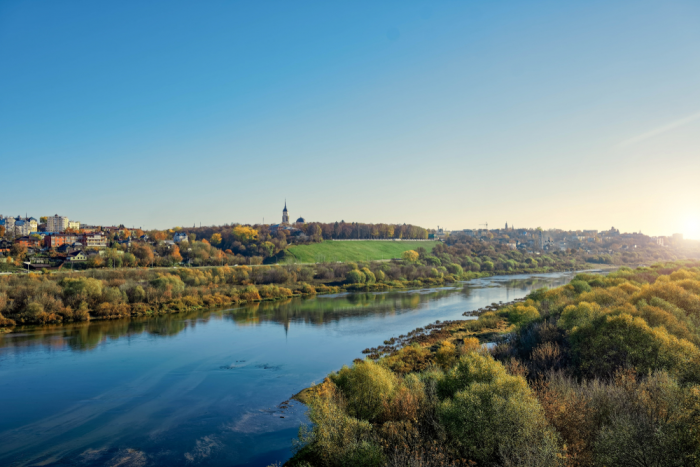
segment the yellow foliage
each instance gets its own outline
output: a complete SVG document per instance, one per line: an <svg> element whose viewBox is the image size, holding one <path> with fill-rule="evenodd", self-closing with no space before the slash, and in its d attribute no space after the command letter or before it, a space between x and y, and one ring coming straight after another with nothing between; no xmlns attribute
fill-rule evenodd
<svg viewBox="0 0 700 467"><path fill-rule="evenodd" d="M254 240L258 238L258 231L251 227L245 226L236 226L232 232L235 238L239 241L245 243Z"/></svg>
<svg viewBox="0 0 700 467"><path fill-rule="evenodd" d="M410 262L414 262L418 260L420 255L416 251L412 250L408 250L402 253L402 258L407 261Z"/></svg>
<svg viewBox="0 0 700 467"><path fill-rule="evenodd" d="M435 358L437 363L444 369L449 369L454 363L457 357L456 347L452 342L448 341L443 341L437 351Z"/></svg>

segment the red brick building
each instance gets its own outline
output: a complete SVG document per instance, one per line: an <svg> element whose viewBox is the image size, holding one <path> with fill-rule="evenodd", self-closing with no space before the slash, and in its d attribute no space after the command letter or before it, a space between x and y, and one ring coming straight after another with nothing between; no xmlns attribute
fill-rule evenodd
<svg viewBox="0 0 700 467"><path fill-rule="evenodd" d="M80 236L72 234L55 234L53 235L46 235L44 238L44 246L50 248L57 248L65 244L72 244L80 240Z"/></svg>

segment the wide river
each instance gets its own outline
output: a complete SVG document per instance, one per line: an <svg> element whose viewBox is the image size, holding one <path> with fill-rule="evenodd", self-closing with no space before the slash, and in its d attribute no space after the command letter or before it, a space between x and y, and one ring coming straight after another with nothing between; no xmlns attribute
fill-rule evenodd
<svg viewBox="0 0 700 467"><path fill-rule="evenodd" d="M307 423L304 406L293 402L287 409L279 406L294 394L356 358L362 358L362 350L437 320L460 319L463 312L496 302L521 298L536 287L565 285L573 274L549 274L490 277L441 288L381 293L356 293L265 303L225 310L192 312L149 319L102 321L24 330L0 336L0 466L24 465L141 467L153 465L264 466L289 459L300 424Z"/></svg>

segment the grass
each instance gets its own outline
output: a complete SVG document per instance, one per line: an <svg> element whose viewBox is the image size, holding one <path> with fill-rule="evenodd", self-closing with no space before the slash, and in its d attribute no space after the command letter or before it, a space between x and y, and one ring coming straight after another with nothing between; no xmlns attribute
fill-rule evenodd
<svg viewBox="0 0 700 467"><path fill-rule="evenodd" d="M398 241L394 242L382 241L325 241L306 245L295 245L288 248L288 254L284 262L289 263L308 263L341 261L346 262L351 261L355 262L359 261L386 260L394 258L400 258L403 251L414 250L418 247L422 247L431 252L437 242L431 241Z"/></svg>

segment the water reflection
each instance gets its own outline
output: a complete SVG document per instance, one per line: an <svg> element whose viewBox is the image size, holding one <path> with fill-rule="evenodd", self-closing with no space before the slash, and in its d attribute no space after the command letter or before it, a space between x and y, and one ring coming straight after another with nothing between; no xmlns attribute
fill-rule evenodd
<svg viewBox="0 0 700 467"><path fill-rule="evenodd" d="M108 341L141 334L163 337L174 336L188 328L207 323L212 320L231 320L238 326L253 326L268 322L280 324L287 330L291 322L302 323L319 326L349 318L369 315L384 316L417 309L423 305L459 292L468 297L472 286L459 286L409 291L378 293L359 293L253 303L230 309L220 310L203 310L153 317L138 317L114 320L96 320L65 325L52 325L20 328L14 333L0 336L0 347L24 347L40 345L56 350L66 348L76 351L91 350Z"/></svg>

